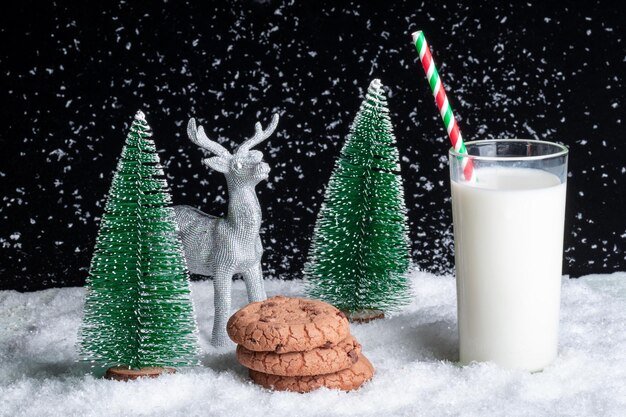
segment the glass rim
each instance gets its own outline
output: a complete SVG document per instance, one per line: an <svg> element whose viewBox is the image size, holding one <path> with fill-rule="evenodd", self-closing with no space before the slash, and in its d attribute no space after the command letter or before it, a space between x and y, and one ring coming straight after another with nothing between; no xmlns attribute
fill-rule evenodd
<svg viewBox="0 0 626 417"><path fill-rule="evenodd" d="M473 145L478 145L487 143L502 142L513 142L537 144L547 145L556 147L555 152L543 155L527 156L493 156L471 155L464 153L457 152L452 146L449 150L449 155L454 157L467 158L474 160L493 161L524 161L541 160L554 158L568 155L569 149L564 145L558 143L540 140L515 138L511 139L499 138L491 139L471 141L465 143L466 147Z"/></svg>

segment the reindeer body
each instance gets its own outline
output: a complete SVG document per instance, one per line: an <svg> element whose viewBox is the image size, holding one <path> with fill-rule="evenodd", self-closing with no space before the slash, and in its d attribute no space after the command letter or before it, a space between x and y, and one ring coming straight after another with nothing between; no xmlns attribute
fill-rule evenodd
<svg viewBox="0 0 626 417"><path fill-rule="evenodd" d="M213 276L214 272L213 266L214 264L212 257L208 255L214 251L214 237L217 224L221 219L215 216L209 215L193 207L184 205L174 207L175 214L180 236L183 243L187 267L191 273L209 276Z"/></svg>
<svg viewBox="0 0 626 417"><path fill-rule="evenodd" d="M183 243L188 268L191 273L209 276L215 276L216 272L215 265L231 265L234 274L246 272L258 262L263 252L262 244L259 235L261 222L260 207L253 189L246 200L255 200L251 202L247 201L242 203L240 199L230 198L229 212L234 211L235 215L221 218L207 214L193 207L184 205L174 207L180 236ZM234 221L230 218L235 217L239 219ZM251 209L248 205L258 209Z"/></svg>
<svg viewBox="0 0 626 417"><path fill-rule="evenodd" d="M268 164L262 161L262 153L250 148L270 136L277 125L279 115L275 115L269 128L263 131L259 123L256 124L256 132L254 136L243 143L235 154L231 154L219 144L207 138L202 127L196 128L194 119L190 120L188 128L189 137L193 142L218 155L202 160L205 164L224 174L227 181L229 200L227 217L223 218L212 216L190 206L175 206L174 210L188 268L192 273L212 276L214 281L215 317L211 343L215 346L227 345L226 323L230 315L232 276L238 273L243 274L250 302L261 301L266 298L263 282L261 263L263 249L259 233L262 218L260 207L254 187L261 181L267 179L270 169Z"/></svg>

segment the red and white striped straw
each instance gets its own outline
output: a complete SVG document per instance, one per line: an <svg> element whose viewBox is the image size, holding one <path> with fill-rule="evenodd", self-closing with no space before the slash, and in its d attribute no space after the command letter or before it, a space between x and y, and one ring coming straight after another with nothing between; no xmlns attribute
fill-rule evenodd
<svg viewBox="0 0 626 417"><path fill-rule="evenodd" d="M454 114L447 98L446 93L433 60L430 49L422 31L417 31L412 34L413 41L417 50L441 116L453 147L459 154L468 154ZM476 181L472 159L468 158L462 158L462 165L465 179L468 181Z"/></svg>

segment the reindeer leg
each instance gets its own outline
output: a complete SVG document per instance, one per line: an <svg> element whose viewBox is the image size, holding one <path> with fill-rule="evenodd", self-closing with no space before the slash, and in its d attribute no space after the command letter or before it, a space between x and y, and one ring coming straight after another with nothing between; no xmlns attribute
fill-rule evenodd
<svg viewBox="0 0 626 417"><path fill-rule="evenodd" d="M227 322L230 315L231 305L232 270L224 268L218 268L214 276L214 299L215 313L211 344L216 347L225 346L228 344L229 338L226 331Z"/></svg>
<svg viewBox="0 0 626 417"><path fill-rule="evenodd" d="M249 302L263 301L267 298L264 286L262 271L260 261L258 263L243 273L244 278L246 285L248 296Z"/></svg>

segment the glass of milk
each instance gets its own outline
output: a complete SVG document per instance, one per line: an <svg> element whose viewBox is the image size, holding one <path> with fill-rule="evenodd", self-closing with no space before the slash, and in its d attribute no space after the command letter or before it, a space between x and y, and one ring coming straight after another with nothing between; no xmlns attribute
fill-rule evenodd
<svg viewBox="0 0 626 417"><path fill-rule="evenodd" d="M568 149L562 145L542 141L514 139L497 139L465 143L469 156L463 156L453 149L449 151L455 248L460 362L465 365L475 361L491 361L506 368L540 371L556 358L557 351L564 226ZM472 159L476 181L469 182L464 179L462 163L464 157Z"/></svg>

